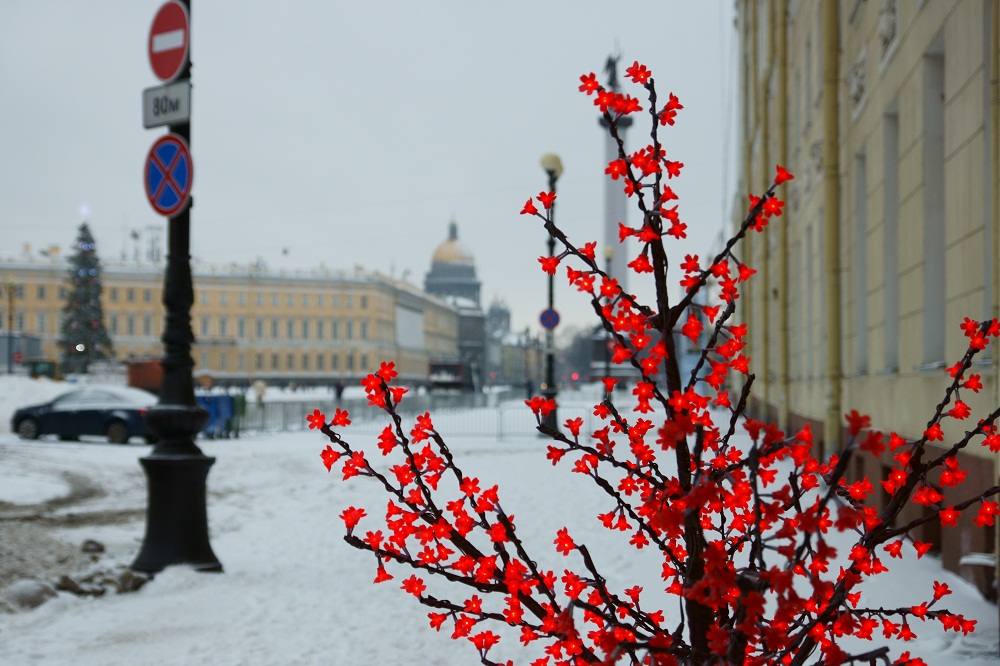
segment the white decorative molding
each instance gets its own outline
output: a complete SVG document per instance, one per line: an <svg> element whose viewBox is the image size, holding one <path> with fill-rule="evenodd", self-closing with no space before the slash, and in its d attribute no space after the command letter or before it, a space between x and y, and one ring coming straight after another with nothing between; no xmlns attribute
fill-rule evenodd
<svg viewBox="0 0 1000 666"><path fill-rule="evenodd" d="M866 76L867 60L866 55L866 46L862 46L854 62L847 71L847 89L849 98L851 102L852 120L856 119L864 105L866 98L867 87Z"/></svg>
<svg viewBox="0 0 1000 666"><path fill-rule="evenodd" d="M879 47L880 72L894 53L899 41L898 16L898 5L897 0L883 0L882 7L879 11L877 26L877 32Z"/></svg>

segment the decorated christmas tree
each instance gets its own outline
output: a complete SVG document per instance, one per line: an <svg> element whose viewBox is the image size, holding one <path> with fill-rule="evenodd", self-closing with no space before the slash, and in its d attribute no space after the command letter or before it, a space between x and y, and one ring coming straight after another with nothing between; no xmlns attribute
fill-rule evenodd
<svg viewBox="0 0 1000 666"><path fill-rule="evenodd" d="M80 227L73 254L70 259L69 280L70 287L64 312L59 342L63 373L85 373L91 361L107 359L113 356L112 344L104 324L102 301L102 273L94 239L87 224L83 223Z"/></svg>

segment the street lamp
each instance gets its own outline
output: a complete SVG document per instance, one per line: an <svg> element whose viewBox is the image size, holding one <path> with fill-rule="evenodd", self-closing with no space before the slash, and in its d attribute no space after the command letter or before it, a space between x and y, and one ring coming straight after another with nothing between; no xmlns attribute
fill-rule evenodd
<svg viewBox="0 0 1000 666"><path fill-rule="evenodd" d="M131 566L136 571L156 573L171 565L186 564L199 571L221 572L222 568L211 547L208 534L206 498L206 479L215 458L206 456L193 440L207 423L209 414L195 401L191 348L194 338L191 328L190 311L194 301L193 283L190 262L190 207L186 207L169 218L168 254L164 280L163 301L166 311L163 336L164 355L161 361L163 376L158 403L145 414L146 423L158 438L150 454L140 459L148 481L146 532L140 552ZM170 126L170 130L191 144L190 121ZM190 59L180 74L180 80L190 78ZM190 13L191 0L180 0Z"/></svg>
<svg viewBox="0 0 1000 666"><path fill-rule="evenodd" d="M557 395L557 390L554 373L554 325L546 328L546 365L545 386L542 393L548 399L555 399ZM548 190L554 194L556 190L556 184L563 171L563 166L560 157L553 153L546 153L540 158L540 163L548 178ZM548 274L548 309L554 312L554 274ZM553 409L544 419L543 424L552 429L558 429L558 423L557 410ZM548 256L553 256L555 252L555 237L550 233L548 240ZM553 201L549 212L550 220L554 225L555 213L555 202Z"/></svg>
<svg viewBox="0 0 1000 666"><path fill-rule="evenodd" d="M7 370L8 374L13 374L14 340L14 324L15 320L14 313L14 300L17 288L16 283L9 277L4 280L4 286L8 299L7 352Z"/></svg>

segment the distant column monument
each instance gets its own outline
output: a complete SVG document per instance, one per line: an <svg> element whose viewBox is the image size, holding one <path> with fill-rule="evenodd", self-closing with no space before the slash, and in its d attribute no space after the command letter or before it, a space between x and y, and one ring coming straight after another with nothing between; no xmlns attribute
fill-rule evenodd
<svg viewBox="0 0 1000 666"><path fill-rule="evenodd" d="M610 275L617 280L623 291L627 291L628 275L627 263L633 259L626 250L627 244L619 244L618 222L627 224L627 198L623 190L623 184L621 180L616 181L605 178L604 248L613 248L613 254L610 261ZM607 123L602 116L598 122L605 131L601 132L605 138L605 166L618 158L618 147L616 142L607 130ZM608 56L605 67L608 77L606 87L617 93L620 89L617 73L617 65L621 55ZM622 117L616 123L623 142L627 129L632 125L632 118Z"/></svg>

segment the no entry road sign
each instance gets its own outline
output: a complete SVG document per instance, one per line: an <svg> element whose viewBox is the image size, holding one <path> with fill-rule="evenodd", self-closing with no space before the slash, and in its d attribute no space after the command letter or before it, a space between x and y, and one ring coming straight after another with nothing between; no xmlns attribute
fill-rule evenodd
<svg viewBox="0 0 1000 666"><path fill-rule="evenodd" d="M175 0L169 0L160 7L155 16L150 29L148 41L148 57L154 73L162 82L171 82L179 76L187 61L190 42L189 16L185 6Z"/></svg>
<svg viewBox="0 0 1000 666"><path fill-rule="evenodd" d="M193 177L193 165L188 144L177 134L167 134L156 141L148 153L145 164L145 175L144 180L147 197L152 207L162 215L170 217L183 210L190 200L190 194Z"/></svg>

